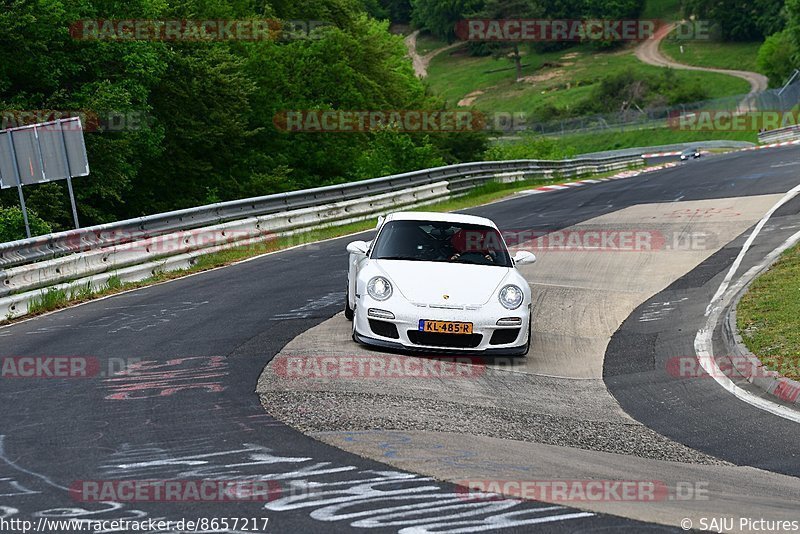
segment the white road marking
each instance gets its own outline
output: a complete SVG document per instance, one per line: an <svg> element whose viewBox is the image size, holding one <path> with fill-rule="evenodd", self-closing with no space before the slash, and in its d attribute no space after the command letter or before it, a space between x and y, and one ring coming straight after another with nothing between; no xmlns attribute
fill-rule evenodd
<svg viewBox="0 0 800 534"><path fill-rule="evenodd" d="M793 162L782 163L770 165L770 168L779 168L797 165L800 165L800 161L791 161Z"/></svg>
<svg viewBox="0 0 800 534"><path fill-rule="evenodd" d="M650 322L663 319L671 311L675 309L674 304L676 304L688 300L687 296L676 301L658 302L651 303L645 307L639 319L639 322Z"/></svg>
<svg viewBox="0 0 800 534"><path fill-rule="evenodd" d="M744 256L758 234L775 211L798 194L800 190L800 184L786 193L764 216L748 238L734 263L706 309L706 325L697 332L694 344L699 362L705 371L720 385L739 399L755 407L794 422L800 423L800 412L749 392L739 387L721 371L712 353L713 347L712 337L715 327L725 308L739 291L758 273L768 266L786 250L800 241L800 232L795 233L769 254L764 259L741 276L734 284L730 283Z"/></svg>
<svg viewBox="0 0 800 534"><path fill-rule="evenodd" d="M762 218L751 233L734 262L731 266L722 283L706 309L706 317L711 313L711 308L727 289L732 279L739 267L751 245L769 219L779 208L792 199L800 192L800 185L797 185L786 193Z"/></svg>

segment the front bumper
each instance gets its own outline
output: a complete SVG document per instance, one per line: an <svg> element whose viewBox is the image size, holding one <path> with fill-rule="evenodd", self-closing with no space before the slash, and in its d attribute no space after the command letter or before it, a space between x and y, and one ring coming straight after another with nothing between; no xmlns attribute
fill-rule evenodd
<svg viewBox="0 0 800 534"><path fill-rule="evenodd" d="M417 351L477 354L519 355L527 353L530 319L530 303L515 310L507 310L497 302L486 304L475 309L462 309L434 307L412 304L401 298L392 298L385 302L375 301L366 295L358 299L354 321L354 337L362 343L387 348ZM469 322L473 324L472 336L458 335L437 335L421 335L419 328L420 320ZM394 315L393 319L368 316L369 309L388 311ZM498 319L517 318L521 321L519 326L497 326Z"/></svg>
<svg viewBox="0 0 800 534"><path fill-rule="evenodd" d="M356 332L354 335L357 341L364 344L388 349L408 351L423 351L432 353L449 354L456 352L460 354L471 355L512 356L520 356L527 354L527 343L517 347L493 347L480 350L476 349L466 349L443 347L434 347L418 345L405 345L399 342L383 338L374 338L365 336Z"/></svg>

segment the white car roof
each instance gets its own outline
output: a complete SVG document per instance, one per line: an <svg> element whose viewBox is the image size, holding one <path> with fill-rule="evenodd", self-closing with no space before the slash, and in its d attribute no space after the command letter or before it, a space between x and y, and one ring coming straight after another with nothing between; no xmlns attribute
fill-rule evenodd
<svg viewBox="0 0 800 534"><path fill-rule="evenodd" d="M415 220L437 222L450 222L458 224L470 224L487 226L498 229L494 222L487 218L469 215L435 212L421 212L415 211L413 212L397 212L386 215L385 222L396 220Z"/></svg>

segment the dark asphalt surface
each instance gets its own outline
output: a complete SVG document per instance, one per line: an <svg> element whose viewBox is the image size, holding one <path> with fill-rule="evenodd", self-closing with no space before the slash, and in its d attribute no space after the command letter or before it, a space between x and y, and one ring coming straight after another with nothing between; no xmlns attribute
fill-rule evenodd
<svg viewBox="0 0 800 534"><path fill-rule="evenodd" d="M705 323L704 312L748 236L747 232L710 257L696 268L638 307L613 336L605 355L604 378L610 391L630 415L662 434L676 441L739 465L746 465L793 476L800 476L800 445L797 423L769 414L735 398L720 387L704 372L701 377L681 376L677 361L688 358L695 362L694 338L698 328ZM774 213L750 249L737 273L741 275L764 258L799 229L800 197L796 197ZM717 359L726 357L719 325L715 331L714 354ZM674 308L656 320L640 320L660 307ZM746 389L780 402L757 389Z"/></svg>
<svg viewBox="0 0 800 534"><path fill-rule="evenodd" d="M0 384L0 518L33 519L44 515L89 520L141 517L171 519L269 517L268 532L392 532L425 524L430 532L468 531L488 523L508 531L579 532L652 530L643 524L603 515L515 527L513 521L577 513L569 509L546 511L540 503L470 503L452 494L454 487L408 475L317 442L267 417L253 391L262 368L289 340L341 310L347 271L344 245L353 238L344 238L291 250L99 301L0 329L0 356L81 356L99 359L101 372L140 360L128 374L66 379L1 379ZM493 218L502 229L556 230L637 203L703 199L785 192L799 182L795 166L769 167L798 159L800 149L788 148L707 158L633 179L608 182L579 189L522 197L468 211ZM642 422L679 441L727 459L796 474L798 446L780 420L724 396L712 382L691 387L674 380L669 396L681 408L667 410L655 400L646 403L642 398L655 393L640 355L616 349L625 326L609 350L608 384L625 408ZM283 493L266 503L229 502L211 503L138 502L119 505L80 502L69 496L68 487L85 480L233 478L272 480ZM677 351L690 347L696 327L672 335ZM750 439L749 429L774 426L778 440ZM312 496L290 485L303 479L317 484ZM702 275L708 277L724 269L733 257L725 256ZM733 442L705 429L726 426ZM710 295L702 294L702 307Z"/></svg>

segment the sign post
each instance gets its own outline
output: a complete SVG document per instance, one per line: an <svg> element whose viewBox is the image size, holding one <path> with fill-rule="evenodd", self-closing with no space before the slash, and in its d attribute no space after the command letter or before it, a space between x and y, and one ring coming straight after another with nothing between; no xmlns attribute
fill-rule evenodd
<svg viewBox="0 0 800 534"><path fill-rule="evenodd" d="M79 229L80 227L74 193L72 185L69 153L64 132L63 122L58 123L63 150L63 162L64 160L66 178L71 205L75 229Z"/></svg>
<svg viewBox="0 0 800 534"><path fill-rule="evenodd" d="M11 157L11 168L13 169L16 186L17 188L23 216L27 238L31 238L31 234L27 210L24 198L17 159L11 135L9 132L6 136L8 140L9 150Z"/></svg>

